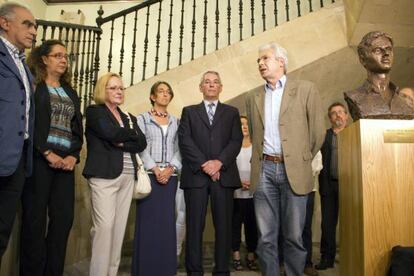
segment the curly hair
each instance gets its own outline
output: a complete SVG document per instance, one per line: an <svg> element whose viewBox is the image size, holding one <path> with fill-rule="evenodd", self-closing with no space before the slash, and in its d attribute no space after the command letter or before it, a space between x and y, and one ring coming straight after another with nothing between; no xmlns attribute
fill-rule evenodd
<svg viewBox="0 0 414 276"><path fill-rule="evenodd" d="M387 38L390 42L393 47L393 41L392 37L388 34L384 32L380 31L373 31L368 33L362 38L362 39L358 45L357 49L360 60L364 60L374 40L381 37Z"/></svg>
<svg viewBox="0 0 414 276"><path fill-rule="evenodd" d="M51 39L45 41L39 46L33 49L27 60L28 65L30 70L35 78L35 84L39 84L41 82L45 81L47 77L47 73L46 66L42 58L49 55L52 50L53 46L58 45L62 46L66 48L66 46L59 40L55 40ZM60 77L60 81L67 85L71 86L71 71L69 67L69 61L68 66L65 71L63 75Z"/></svg>

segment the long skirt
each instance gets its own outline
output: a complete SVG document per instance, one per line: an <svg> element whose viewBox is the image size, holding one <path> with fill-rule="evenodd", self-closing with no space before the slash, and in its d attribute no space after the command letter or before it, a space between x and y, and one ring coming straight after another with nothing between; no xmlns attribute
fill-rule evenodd
<svg viewBox="0 0 414 276"><path fill-rule="evenodd" d="M152 189L151 194L147 197L137 201L136 221L135 230L133 259L132 260L132 276L172 276L176 274L177 262L176 247L175 208L175 197L177 185L177 176L172 176L166 185L159 184L154 175L150 174Z"/></svg>

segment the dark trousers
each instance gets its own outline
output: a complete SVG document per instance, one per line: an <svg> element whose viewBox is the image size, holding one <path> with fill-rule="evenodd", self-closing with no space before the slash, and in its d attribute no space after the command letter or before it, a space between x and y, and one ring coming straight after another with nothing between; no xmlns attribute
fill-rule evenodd
<svg viewBox="0 0 414 276"><path fill-rule="evenodd" d="M16 171L12 175L8 176L0 176L0 265L1 263L1 259L8 246L9 239L13 226L20 200L23 188L26 180L25 173L25 159L26 154L24 149Z"/></svg>
<svg viewBox="0 0 414 276"><path fill-rule="evenodd" d="M232 221L232 251L239 251L241 242L241 229L243 223L244 225L244 229L246 242L247 252L255 252L257 245L258 238L256 220L254 208L254 203L253 198L249 198L243 199L235 198L234 201Z"/></svg>
<svg viewBox="0 0 414 276"><path fill-rule="evenodd" d="M20 264L20 276L55 275L62 275L63 272L67 241L70 230L72 226L74 214L74 171L70 172L51 168L42 156L36 156L34 160L33 174L24 189L22 199L23 213L22 220L21 241Z"/></svg>
<svg viewBox="0 0 414 276"><path fill-rule="evenodd" d="M211 199L211 207L213 222L215 229L215 255L214 253L215 266L212 274L219 276L230 275L229 270L229 258L231 250L231 227L232 219L233 197L234 189L222 187L219 183L212 182L201 188L196 188L184 189L184 194L186 206L186 246L185 250L186 256L185 264L186 264L187 275L195 276L199 276L203 275L202 238L205 225L205 219L207 211L208 200L209 194Z"/></svg>
<svg viewBox="0 0 414 276"><path fill-rule="evenodd" d="M320 252L322 258L332 262L334 261L336 253L336 228L338 221L338 211L339 207L338 196L338 180L331 180L330 184L333 188L333 192L326 195L321 195L321 213L322 217L321 226L322 233L321 234L321 243Z"/></svg>
<svg viewBox="0 0 414 276"><path fill-rule="evenodd" d="M306 213L305 224L304 229L302 235L303 243L306 250L307 251L306 266L312 266L312 223L314 206L314 202L315 192L311 192L308 196L308 199L306 209Z"/></svg>

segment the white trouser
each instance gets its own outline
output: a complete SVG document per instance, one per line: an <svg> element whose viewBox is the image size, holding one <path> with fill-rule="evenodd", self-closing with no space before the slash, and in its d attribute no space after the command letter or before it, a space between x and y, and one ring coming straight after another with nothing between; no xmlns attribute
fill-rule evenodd
<svg viewBox="0 0 414 276"><path fill-rule="evenodd" d="M176 203L176 213L177 211L176 223L177 255L178 257L181 253L182 249L182 244L185 238L185 207L184 192L183 190L179 188L179 182L177 186L176 199L175 197Z"/></svg>
<svg viewBox="0 0 414 276"><path fill-rule="evenodd" d="M93 225L91 229L92 250L92 254L90 266L90 276L116 276L120 261L122 245L128 216L131 203L134 180L134 176L130 174L122 174L114 179L90 178L88 182L91 189L92 213L92 221Z"/></svg>

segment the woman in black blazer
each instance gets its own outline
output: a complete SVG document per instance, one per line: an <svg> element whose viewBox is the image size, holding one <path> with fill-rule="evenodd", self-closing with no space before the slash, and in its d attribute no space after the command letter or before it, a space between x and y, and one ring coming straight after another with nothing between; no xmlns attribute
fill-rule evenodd
<svg viewBox="0 0 414 276"><path fill-rule="evenodd" d="M92 254L90 266L90 276L116 276L120 260L122 244L130 206L132 198L133 185L137 175L137 166L136 153L143 151L146 147L146 138L139 128L135 116L124 114L119 107L124 101L124 87L120 76L113 73L107 73L98 80L95 90L95 105L89 106L86 111L86 123L87 157L83 175L88 179L88 183L91 189L92 213L92 220L93 224L91 232L92 244ZM133 122L128 122L130 117Z"/></svg>
<svg viewBox="0 0 414 276"><path fill-rule="evenodd" d="M68 56L64 44L57 40L48 40L33 50L28 60L29 67L35 77L36 90L34 95L35 103L34 147L33 174L25 186L22 196L23 215L22 220L20 263L20 275L62 275L63 271L68 236L73 223L74 211L74 169L79 160L79 154L82 147L83 139L82 119L79 100L76 91L72 89L70 82L71 78L68 67Z"/></svg>

